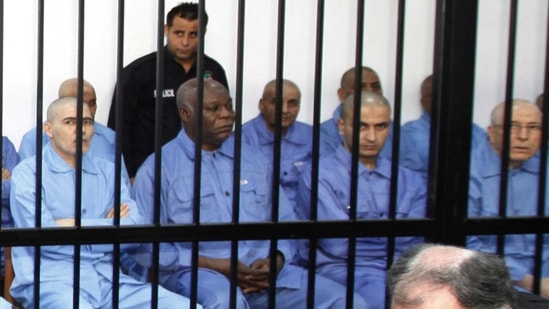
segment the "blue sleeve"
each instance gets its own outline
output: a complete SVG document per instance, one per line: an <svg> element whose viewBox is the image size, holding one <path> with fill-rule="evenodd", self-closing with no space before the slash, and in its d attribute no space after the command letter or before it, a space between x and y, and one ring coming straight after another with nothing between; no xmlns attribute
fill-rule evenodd
<svg viewBox="0 0 549 309"><path fill-rule="evenodd" d="M144 219L141 215L137 206L136 202L130 198L128 187L123 183L121 187L121 204L128 204L130 208L130 216L127 218L120 218L120 225L122 226L135 225L144 224ZM114 225L114 219L102 218L95 219L82 219L82 226L110 226ZM106 253L114 251L112 244L94 244L89 246L91 252L102 252ZM121 244L121 251L126 251L135 248L139 245L131 243L127 243L125 244Z"/></svg>
<svg viewBox="0 0 549 309"><path fill-rule="evenodd" d="M2 162L2 167L6 169L11 173L15 167L19 162L19 156L15 149L14 145L12 143L7 137L3 137ZM8 179L2 179L2 226L13 226L13 220L10 212L9 205L9 199L11 183L11 177Z"/></svg>

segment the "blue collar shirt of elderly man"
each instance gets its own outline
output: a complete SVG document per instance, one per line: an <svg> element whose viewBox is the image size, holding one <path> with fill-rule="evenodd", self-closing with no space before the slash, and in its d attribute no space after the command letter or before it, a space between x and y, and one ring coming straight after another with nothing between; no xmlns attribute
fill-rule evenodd
<svg viewBox="0 0 549 309"><path fill-rule="evenodd" d="M541 112L535 104L524 100L514 99L512 105L509 158L506 216L537 216L538 198L538 187L540 163L538 152L541 140ZM471 161L471 173L470 177L468 211L469 217L494 217L499 215L501 163L504 128L503 122L505 109L505 104L501 103L494 108L491 117L491 123L488 129L488 138L484 144L474 151ZM535 250L535 235L531 234L505 235L504 256L512 278L519 290L524 291L533 291L534 254ZM468 238L468 247L487 252L496 252L497 246L497 236L486 236L473 236ZM543 235L542 296L549 299L549 236ZM549 195L546 195L545 214L549 214ZM549 181L546 192L549 188Z"/></svg>

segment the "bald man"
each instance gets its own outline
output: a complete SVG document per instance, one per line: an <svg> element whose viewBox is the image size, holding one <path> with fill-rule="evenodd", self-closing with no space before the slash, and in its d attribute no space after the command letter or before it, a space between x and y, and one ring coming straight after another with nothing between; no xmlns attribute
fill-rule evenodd
<svg viewBox="0 0 549 309"><path fill-rule="evenodd" d="M345 72L341 77L340 86L337 91L338 100L341 102L333 113L333 117L325 121L321 124L320 135L321 153L325 154L335 151L343 142L343 138L339 131L337 122L340 117L343 101L349 96L354 93L356 75L354 66ZM372 92L383 95L382 84L376 71L370 67L364 66L362 69L361 85L363 90ZM390 160L392 156L392 124L390 124L389 132L384 146L381 152L382 156Z"/></svg>
<svg viewBox="0 0 549 309"><path fill-rule="evenodd" d="M301 101L301 93L297 85L293 82L289 80L282 80L282 95L281 102L282 106L281 141L281 146L280 183L289 199L292 206L295 204L295 196L297 189L298 178L296 169L311 161L312 151L312 126L296 120L300 109ZM258 104L260 114L256 117L243 125L242 130L242 141L259 149L268 161L271 169L273 165L273 153L274 147L276 111L278 102L276 95L276 80L272 80L265 85L263 94Z"/></svg>
<svg viewBox="0 0 549 309"><path fill-rule="evenodd" d="M115 162L115 132L103 125L94 121L93 124L93 137L94 141L89 150L92 155L106 159L111 162ZM22 160L36 155L36 138L37 128L35 127L26 133L22 138L19 150L19 155ZM122 267L125 273L131 274L135 278L139 280L145 280L147 276L146 269L140 267L129 255L123 254L121 260ZM95 89L89 81L83 79L83 100L90 112L91 119L94 119L97 108L97 102ZM78 78L71 78L62 82L59 87L58 92L59 98L66 97L77 97L78 93ZM123 159L121 163L122 180L125 185L130 186L130 182ZM42 144L44 148L50 141L44 129L43 131Z"/></svg>
<svg viewBox="0 0 549 309"><path fill-rule="evenodd" d="M344 100L338 124L340 134L343 136L343 142L336 151L321 157L318 174L318 205L317 212L318 220L349 220L351 193L351 173L353 168L358 168L357 203L356 207L357 219L376 220L389 218L389 211L391 183L391 162L379 155L389 133L391 118L391 111L389 103L384 97L377 93L361 91L359 143L357 147L359 159L358 167L352 167L353 135L354 93ZM364 237L357 239L354 281L355 292L363 298L370 309L385 309L385 275L387 267L387 237ZM400 166L398 171L397 218L425 217L426 193L425 187L418 174ZM338 239L333 238L318 240L316 267L318 273L339 283L346 284L347 278L348 249L349 245L348 239ZM312 184L310 164L301 174L297 199L296 213L300 219L310 220L310 198ZM423 240L418 237L398 237L396 241L396 253L400 253L411 245Z"/></svg>
<svg viewBox="0 0 549 309"><path fill-rule="evenodd" d="M528 101L520 99L514 99L511 108L510 146L509 153L503 154L505 102L498 104L491 113L491 122L487 129L489 140L474 152L471 161L471 168L468 209L470 217L485 217L498 216L499 210L501 171L501 156L509 155L506 216L536 216L538 204L538 187L540 163L538 152L541 140L541 128L542 115L540 109L534 104ZM505 235L504 251L505 259L512 279L520 291L533 291L533 285L535 235L529 234ZM468 240L468 247L486 252L497 252L497 236L488 235L482 236L471 236ZM543 236L542 294L544 298L549 298L549 240L548 236ZM549 195L545 197L545 213L549 215ZM549 193L549 181L546 189Z"/></svg>
<svg viewBox="0 0 549 309"><path fill-rule="evenodd" d="M50 141L43 149L42 185L41 206L41 227L75 227L75 177L77 161L77 136L81 135L82 145L82 172L81 226L112 226L115 209L113 204L115 187L113 163L90 152L93 139L93 119L90 109L84 104L82 114L82 132L77 131L77 111L78 103L76 97L63 97L56 100L49 105L44 129ZM64 308L73 303L74 259L74 246L70 245L41 246L40 257L40 295L34 295L34 247L12 247L12 258L15 277L10 290L12 296L26 308L32 308L36 305L41 308ZM112 289L117 288L119 292L119 308L151 308L151 291L150 283L142 283L120 272L118 285L113 286L113 245L92 244L80 246L80 279L79 303L81 308L112 308ZM11 206L16 228L34 228L36 223L36 161L31 157L21 162L13 171L12 179ZM124 226L142 224L143 220L134 201L129 196L129 187L121 185L121 205L119 211L120 224ZM159 287L158 299L160 308L175 308L179 306L189 306L188 299ZM137 244L120 244L121 253L136 248Z"/></svg>
<svg viewBox="0 0 549 309"><path fill-rule="evenodd" d="M515 292L506 267L504 261L496 255L488 254L457 247L431 244L422 244L413 247L402 255L391 267L387 276L392 309L471 309L475 308L508 309L515 308Z"/></svg>

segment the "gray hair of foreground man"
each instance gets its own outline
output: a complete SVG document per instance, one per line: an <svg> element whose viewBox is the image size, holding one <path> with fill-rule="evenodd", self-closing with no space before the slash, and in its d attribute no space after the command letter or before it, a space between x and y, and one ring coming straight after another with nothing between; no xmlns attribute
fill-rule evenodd
<svg viewBox="0 0 549 309"><path fill-rule="evenodd" d="M393 306L399 305L406 308L413 308L418 307L429 301L426 296L432 292L444 289L449 289L451 293L457 300L462 307L473 309L510 309L514 306L516 295L505 262L498 256L457 247L431 244L422 244L413 247L402 255L391 267L386 275Z"/></svg>

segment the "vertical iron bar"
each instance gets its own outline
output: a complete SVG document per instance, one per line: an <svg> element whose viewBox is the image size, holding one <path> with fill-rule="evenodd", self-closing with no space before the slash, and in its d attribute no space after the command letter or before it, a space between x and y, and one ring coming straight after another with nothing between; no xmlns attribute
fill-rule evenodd
<svg viewBox="0 0 549 309"><path fill-rule="evenodd" d="M509 156L510 146L510 126L512 119L513 83L514 85L514 73L516 34L517 12L517 0L511 0L510 5L509 28L507 66L505 98L504 129L504 135L501 156L501 174L500 185L499 208L499 216L503 218L507 218L507 214L506 210L508 201L507 194L509 189L508 176L508 172L510 160ZM505 235L499 234L497 237L497 250L498 254L503 255L505 250L504 245Z"/></svg>
<svg viewBox="0 0 549 309"><path fill-rule="evenodd" d="M36 117L36 160L35 162L37 171L42 171L42 157L43 129L42 125L43 121L43 78L44 56L44 0L38 0L37 51L37 94ZM34 282L33 286L34 300L34 308L39 309L40 305L40 271L41 247L37 244L34 248ZM39 189L42 187L42 172L37 172L36 175L35 193L36 197L35 202L35 225L38 229L42 226L41 221L41 210L42 190ZM3 0L2 2L2 12L3 10ZM3 11L1 16L4 16Z"/></svg>
<svg viewBox="0 0 549 309"><path fill-rule="evenodd" d="M153 224L158 226L160 221L161 189L161 169L162 147L162 131L163 105L164 69L164 22L165 0L159 0L157 12L157 56L156 61L155 110L155 131L154 150L155 156L154 164L155 168L154 199L154 203ZM152 275L153 279L152 289L151 308L155 309L158 308L158 282L159 250L159 242L154 242L152 246L153 250L152 257L153 273Z"/></svg>
<svg viewBox="0 0 549 309"><path fill-rule="evenodd" d="M462 225L467 216L468 189L471 140L475 64L478 0L463 0L459 1L439 0L437 6L435 34L434 87L435 102L432 116L430 149L429 196L429 206L436 206L433 210L437 224L437 228L433 233L433 241L463 246L465 242L465 235Z"/></svg>
<svg viewBox="0 0 549 309"><path fill-rule="evenodd" d="M395 77L395 96L393 105L394 107L392 123L393 142L392 147L391 180L389 208L389 220L395 220L396 216L398 189L399 164L400 132L401 124L402 87L403 63L405 24L406 0L399 0L397 24L396 66ZM387 242L386 268L388 270L393 261L395 252L395 237L388 237ZM386 292L386 304L389 305L389 293Z"/></svg>
<svg viewBox="0 0 549 309"><path fill-rule="evenodd" d="M206 29L205 16L205 0L200 0L198 4L199 26L199 38L198 42L196 63L197 69L197 95L195 132L197 132L195 139L195 164L194 168L193 207L193 224L200 225L201 169L202 148L203 142L202 134L203 130L203 119L204 77L204 67L205 33ZM198 241L193 241L192 246L192 252L191 263L192 267L191 274L191 308L196 308L197 298L199 247Z"/></svg>
<svg viewBox="0 0 549 309"><path fill-rule="evenodd" d="M364 18L365 0L358 0L357 5L356 38L355 57L355 73L354 89L353 125L351 170L350 193L350 208L349 219L351 223L355 223L357 219L357 210L359 166L359 135L361 103L362 81L362 70L363 54ZM356 237L349 237L348 250L347 275L346 308L349 309L353 308L355 270L356 250Z"/></svg>
<svg viewBox="0 0 549 309"><path fill-rule="evenodd" d="M82 151L83 107L83 98L84 46L84 24L85 0L79 0L78 5L78 28L77 51L77 104L76 147L75 185L75 229L81 229L81 214L82 192ZM80 281L80 269L81 253L80 251L81 245L75 243L74 248L74 261L73 308L79 309Z"/></svg>
<svg viewBox="0 0 549 309"><path fill-rule="evenodd" d="M548 148L549 113L545 112L542 115L542 139L540 147L540 166L538 192L538 204L537 215L541 217L546 216L545 208L547 206L545 202L547 191L546 193L547 178L547 164ZM540 285L541 281L543 247L545 234L538 233L536 236L536 244L534 262L534 268L533 273L534 277L533 292L536 294L540 295L541 287ZM544 98L542 111L549 111L548 105L549 101L545 98L549 91L549 79L545 75L544 84ZM549 72L549 30L546 34L545 65L545 72ZM546 29L549 29L549 19L548 22ZM549 6L547 16L549 17Z"/></svg>
<svg viewBox="0 0 549 309"><path fill-rule="evenodd" d="M121 108L122 100L121 91L118 91L120 84L120 77L123 64L123 51L124 29L124 0L118 0L117 29L116 78L118 87L115 88L116 94L115 102L116 118L115 122L116 130L115 154L114 161L115 165L114 172L115 185L114 190L114 203L115 211L113 224L118 227L120 226L120 214L121 194L122 178L121 180L122 170L120 133L121 131ZM116 242L113 246L113 286L118 287L120 280L120 244ZM113 309L118 309L119 305L119 291L117 288L113 288L112 303Z"/></svg>
<svg viewBox="0 0 549 309"><path fill-rule="evenodd" d="M281 157L282 125L283 82L284 56L285 22L285 12L286 0L279 0L277 14L277 39L276 62L276 87L275 126L273 152L273 166L272 189L272 195L271 222L278 222L278 209L279 201ZM269 283L270 289L268 290L269 296L268 308L272 309L276 308L276 271L271 271L269 278ZM270 244L270 270L276 270L277 264L277 243L276 239L272 238Z"/></svg>
<svg viewBox="0 0 549 309"><path fill-rule="evenodd" d="M315 73L314 86L313 133L311 183L310 220L318 222L318 188L320 148L320 131L322 74L323 49L325 4L325 0L317 0L317 7L316 31L315 54ZM307 308L314 308L315 300L316 264L316 248L317 238L312 237L308 239L309 243L309 256L307 290Z"/></svg>
<svg viewBox="0 0 549 309"><path fill-rule="evenodd" d="M240 189L241 161L241 135L242 121L243 99L242 95L243 91L243 76L244 54L244 41L245 19L245 0L239 0L238 5L238 12L237 21L238 25L237 34L237 52L236 75L235 111L234 157L233 178L233 190L232 213L232 224L239 224ZM230 308L236 308L236 301L238 282L238 240L231 240L231 247L230 290Z"/></svg>

